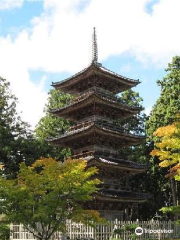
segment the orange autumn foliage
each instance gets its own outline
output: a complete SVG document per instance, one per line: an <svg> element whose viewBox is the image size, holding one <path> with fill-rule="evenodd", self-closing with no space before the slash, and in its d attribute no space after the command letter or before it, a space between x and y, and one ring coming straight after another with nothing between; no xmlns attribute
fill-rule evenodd
<svg viewBox="0 0 180 240"><path fill-rule="evenodd" d="M180 180L180 152L179 154L180 146L180 119L178 115L178 121L170 125L164 127L160 127L154 132L154 136L160 138L160 142L155 143L155 149L151 151L150 155L154 157L158 157L161 162L159 164L160 167L169 168L169 174L166 175L166 177L175 178L176 180Z"/></svg>

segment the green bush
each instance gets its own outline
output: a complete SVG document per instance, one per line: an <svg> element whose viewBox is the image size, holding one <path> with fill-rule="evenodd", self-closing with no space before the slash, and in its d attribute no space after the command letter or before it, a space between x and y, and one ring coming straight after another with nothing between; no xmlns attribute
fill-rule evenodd
<svg viewBox="0 0 180 240"><path fill-rule="evenodd" d="M139 226L136 224L126 224L128 225L123 225L121 228L117 229L115 229L113 233L113 238L112 236L111 240L115 240L114 235L118 234L119 235L124 234L122 233L128 232L130 233L129 237L132 239L136 239L137 237L136 233L135 235L135 229ZM115 239L118 240L122 240L122 238L117 238L119 239Z"/></svg>
<svg viewBox="0 0 180 240"><path fill-rule="evenodd" d="M115 228L113 235L116 234L120 234L124 232L129 231L134 233L135 229L139 226L136 224L129 224L122 226L122 228L116 229Z"/></svg>
<svg viewBox="0 0 180 240"><path fill-rule="evenodd" d="M8 240L10 237L10 226L9 225L4 223L0 223L0 239L3 240Z"/></svg>

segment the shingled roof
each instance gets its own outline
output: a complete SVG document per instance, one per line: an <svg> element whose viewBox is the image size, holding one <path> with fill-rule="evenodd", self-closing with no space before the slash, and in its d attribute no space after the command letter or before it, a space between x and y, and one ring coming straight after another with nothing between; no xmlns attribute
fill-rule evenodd
<svg viewBox="0 0 180 240"><path fill-rule="evenodd" d="M88 67L79 72L72 76L68 78L58 82L52 83L52 86L64 92L72 92L76 90L72 89L74 90L70 90L71 86L75 86L78 83L84 81L91 76L95 76L95 75L103 77L105 82L105 77L116 83L120 85L119 89L115 89L113 93L117 93L126 90L135 86L140 83L140 81L125 77L107 69L108 68L103 67L102 64L92 62Z"/></svg>
<svg viewBox="0 0 180 240"><path fill-rule="evenodd" d="M101 91L101 90L95 87L94 87L87 92L69 103L69 104L58 109L52 109L49 111L57 116L69 117L68 116L68 114L77 110L85 107L91 103L96 103L96 104L100 103L105 105L107 109L107 107L113 108L117 110L117 117L121 112L122 111L123 111L122 118L127 116L128 117L138 113L142 110L142 107L136 106L130 106L123 102L121 99L114 96Z"/></svg>
<svg viewBox="0 0 180 240"><path fill-rule="evenodd" d="M68 131L66 132L62 135L60 137L50 138L47 140L52 142L57 145L60 143L65 146L66 145L66 141L68 142L74 138L80 138L84 135L86 135L91 134L91 133L96 131L97 133L100 132L100 133L108 136L109 137L113 136L116 141L120 140L121 139L127 140L129 142L129 146L141 144L139 143L146 137L143 135L137 135L129 133L123 129L115 125L101 122L97 121L90 121L85 124L81 126L81 125L76 129L71 130L73 131Z"/></svg>
<svg viewBox="0 0 180 240"><path fill-rule="evenodd" d="M135 202L133 201L140 202L145 202L149 196L149 194L145 193L141 193L126 191L119 191L107 189L108 190L103 189L102 191L101 189L95 194L97 198L97 199L101 199L111 201L117 201Z"/></svg>

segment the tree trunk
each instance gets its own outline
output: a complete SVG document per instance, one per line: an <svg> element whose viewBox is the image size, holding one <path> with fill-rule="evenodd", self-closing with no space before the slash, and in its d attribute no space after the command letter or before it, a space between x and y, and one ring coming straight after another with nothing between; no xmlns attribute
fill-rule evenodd
<svg viewBox="0 0 180 240"><path fill-rule="evenodd" d="M177 194L176 187L176 183L174 179L171 179L171 186L172 194L173 206L177 206Z"/></svg>
<svg viewBox="0 0 180 240"><path fill-rule="evenodd" d="M172 194L173 206L177 206L178 205L177 192L177 187L175 179L171 179L170 182L171 180L171 184ZM174 220L178 220L178 216L176 213L174 216Z"/></svg>

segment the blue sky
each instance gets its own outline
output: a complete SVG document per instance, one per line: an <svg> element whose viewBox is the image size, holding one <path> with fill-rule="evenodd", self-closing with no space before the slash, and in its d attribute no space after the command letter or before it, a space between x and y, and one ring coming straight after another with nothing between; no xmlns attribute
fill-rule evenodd
<svg viewBox="0 0 180 240"><path fill-rule="evenodd" d="M24 120L29 122L34 127L43 115L43 109L47 100L48 92L51 87L51 82L59 81L79 71L88 66L91 60L91 43L93 26L95 26L97 31L98 50L99 60L105 67L127 77L136 79L140 79L141 83L138 87L134 88L144 98L144 105L146 113L149 113L158 98L160 91L156 83L157 79L161 79L167 74L164 70L174 55L180 55L180 38L179 27L180 17L179 13L180 5L180 0L60 0L0 0L0 75L10 81L13 93L18 97L19 101L18 109L21 113Z"/></svg>

